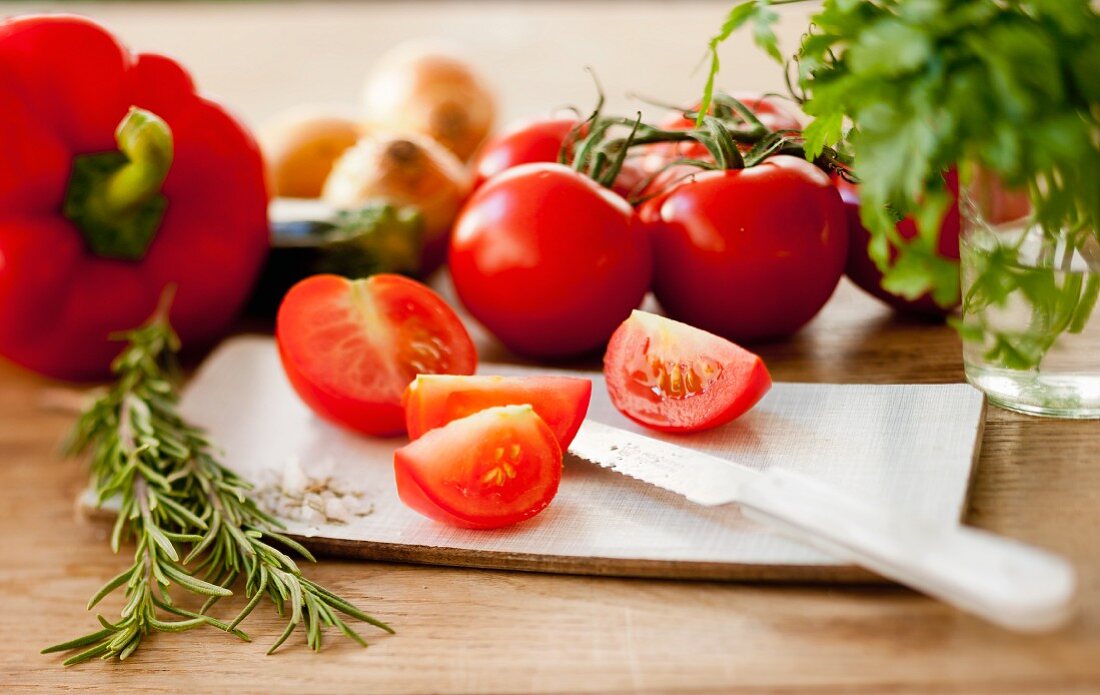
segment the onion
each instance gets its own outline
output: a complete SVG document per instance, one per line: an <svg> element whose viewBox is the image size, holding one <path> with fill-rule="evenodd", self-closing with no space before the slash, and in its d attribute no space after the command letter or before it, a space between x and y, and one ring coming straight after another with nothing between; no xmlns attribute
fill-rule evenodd
<svg viewBox="0 0 1100 695"><path fill-rule="evenodd" d="M371 202L384 202L399 206L412 206L418 209L423 219L423 248L421 256L421 274L426 275L441 265L446 255L451 227L471 187L469 173L455 156L429 137L413 133L378 133L362 139L337 160L323 190L323 198L333 206L343 209L358 209Z"/></svg>
<svg viewBox="0 0 1100 695"><path fill-rule="evenodd" d="M361 124L337 108L324 106L308 105L283 112L260 127L257 134L264 156L272 188L276 195L288 197L318 198L336 159L356 142L361 134Z"/></svg>
<svg viewBox="0 0 1100 695"><path fill-rule="evenodd" d="M438 141L464 161L469 159L491 130L494 122L495 108L491 92L473 68L461 59L429 44L411 43L401 45L380 59L367 81L364 93L364 106L368 124L375 128L423 133Z"/></svg>

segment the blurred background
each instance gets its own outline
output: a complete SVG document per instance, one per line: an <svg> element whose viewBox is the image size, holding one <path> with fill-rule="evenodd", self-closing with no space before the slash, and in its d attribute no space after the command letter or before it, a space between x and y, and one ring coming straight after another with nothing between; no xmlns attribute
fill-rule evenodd
<svg viewBox="0 0 1100 695"><path fill-rule="evenodd" d="M378 57L405 39L427 37L450 41L486 73L496 91L502 124L518 117L547 113L547 104L591 108L596 94L585 66L593 67L606 89L609 106L616 112L647 111L642 103L627 97L630 92L665 101L689 103L700 95L704 78L703 59L707 41L719 28L734 0L653 1L547 0L505 2L480 0L399 2L366 0L355 2L0 2L0 16L42 11L82 13L102 21L135 50L154 50L172 55L189 68L199 85L254 125L290 106L310 102L358 104L365 75ZM782 73L750 41L747 33L722 47L722 85L728 90L782 90ZM815 4L778 8L783 19L778 32L784 49L793 47Z"/></svg>

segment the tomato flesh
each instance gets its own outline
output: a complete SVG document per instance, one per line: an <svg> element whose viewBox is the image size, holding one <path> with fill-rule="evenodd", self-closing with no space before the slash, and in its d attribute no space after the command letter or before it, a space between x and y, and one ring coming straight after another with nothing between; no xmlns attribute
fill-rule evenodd
<svg viewBox="0 0 1100 695"><path fill-rule="evenodd" d="M403 392L408 383L420 373L472 374L476 367L476 350L460 320L441 298L424 285L400 276L384 274L356 281L333 275L320 275L307 278L290 289L281 305L277 317L276 336L280 357L288 379L302 400L322 418L367 434L385 436L404 432Z"/></svg>
<svg viewBox="0 0 1100 695"><path fill-rule="evenodd" d="M636 311L619 328L610 341L604 362L604 370L608 391L613 404L626 416L647 427L668 432L691 432L712 428L729 422L752 408L770 389L771 378L761 358L725 339L685 324L645 312Z"/></svg>
<svg viewBox="0 0 1100 695"><path fill-rule="evenodd" d="M526 377L422 375L409 384L405 397L406 426L410 439L416 439L427 431L488 408L497 406L530 404L554 433L562 450L566 450L575 436L586 414L591 396L591 381L583 378L551 376L536 376Z"/></svg>
<svg viewBox="0 0 1100 695"><path fill-rule="evenodd" d="M434 429L395 452L394 463L398 494L406 505L431 519L459 527L487 529L508 526L536 515L548 505L556 494L562 474L562 451L553 432L530 405L489 408Z"/></svg>

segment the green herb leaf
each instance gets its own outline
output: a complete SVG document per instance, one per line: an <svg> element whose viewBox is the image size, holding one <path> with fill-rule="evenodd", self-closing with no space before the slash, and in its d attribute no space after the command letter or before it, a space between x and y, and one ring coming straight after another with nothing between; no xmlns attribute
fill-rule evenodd
<svg viewBox="0 0 1100 695"><path fill-rule="evenodd" d="M777 13L770 9L767 2L762 1L758 4L758 8L753 17L753 36L755 43L777 62L783 64L783 58L778 46L778 40L773 28L779 17Z"/></svg>
<svg viewBox="0 0 1100 695"><path fill-rule="evenodd" d="M113 365L118 381L79 418L69 439L69 453L90 453L92 483L98 499L120 498L121 503L112 537L113 548L126 536L137 541L132 566L107 582L90 600L89 609L114 591L125 588L125 605L117 623L99 617L103 630L47 648L44 653L88 648L63 662L70 666L96 657L126 659L151 632L179 632L208 626L248 639L236 626L266 597L281 611L289 598L290 617L286 630L272 651L302 622L306 623L309 647L321 647L321 627L331 626L363 645L362 639L347 627L327 620L328 610L337 610L392 632L390 628L302 576L291 556L261 541L265 536L312 560L305 548L280 533L279 525L250 498L248 483L218 463L211 445L200 430L183 420L177 410L178 394L174 384L174 352L179 344L167 321L167 305L163 306L148 324L124 335L128 345ZM219 598L233 594L230 586L241 573L245 575L244 590L249 603L231 624L205 614ZM209 598L198 614L176 606L169 593L174 589ZM184 620L163 620L163 613L181 616Z"/></svg>
<svg viewBox="0 0 1100 695"><path fill-rule="evenodd" d="M711 38L708 44L708 51L710 58L709 70L695 127L702 127L704 116L709 112L713 99L716 80L720 70L720 61L718 55L718 47L740 28L751 21L753 26L753 36L756 44L778 62L782 63L783 59L778 46L778 40L772 27L778 19L778 14L771 9L769 0L749 0L734 7L727 16L718 34Z"/></svg>
<svg viewBox="0 0 1100 695"><path fill-rule="evenodd" d="M958 265L936 255L934 241L947 208L941 177L949 170L989 172L1009 188L1029 191L1035 223L1046 238L1067 240L1071 251L1100 241L1100 21L1094 3L1081 0L824 0L795 55L802 109L814 119L805 130L805 154L814 160L828 147L854 155L853 175L860 181L861 218L871 235L869 253L885 274L884 287L908 296L928 291L944 306L957 300ZM989 356L1013 368L1034 368L1062 331L1080 330L1094 310L1089 287L1077 288L1055 277L1055 259L1046 257L1033 272L1021 267L1014 247L1004 253L985 248L964 306L965 313L1003 305L1018 296L1032 307L1031 329L1024 335L1002 333L989 324ZM740 25L763 17L766 7L755 2L736 6L721 31L708 45L714 59L706 96L716 80L718 46ZM913 215L921 234L907 243L898 237L896 222Z"/></svg>

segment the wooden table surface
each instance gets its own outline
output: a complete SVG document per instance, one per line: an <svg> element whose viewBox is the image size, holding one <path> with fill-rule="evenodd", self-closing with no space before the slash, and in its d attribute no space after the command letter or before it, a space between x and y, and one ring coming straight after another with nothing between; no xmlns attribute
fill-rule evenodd
<svg viewBox="0 0 1100 695"><path fill-rule="evenodd" d="M94 616L82 610L89 595L127 563L108 552L105 527L75 518L73 500L86 479L82 463L57 458L58 443L72 417L41 407L53 384L0 363L0 582L6 599L1 613L0 690L46 689L112 693L157 690L200 692L438 692L807 691L1097 692L1100 680L1100 423L1038 420L991 408L967 522L1065 554L1080 570L1081 606L1078 618L1061 632L1037 637L1006 633L902 588L706 583L573 577L324 560L307 572L397 628L396 636L371 635L369 650L336 638L317 656L296 640L275 657L263 656L281 626L272 613L259 609L245 625L257 642L248 645L210 631L155 636L125 665L97 662L67 670L39 648L94 628ZM365 64L398 39L424 34L457 38L487 67L500 88L502 112L509 118L563 103L587 103L592 91L580 65L595 65L619 108L627 108L626 89L682 101L697 93L699 78L690 75L704 41L722 17L726 3L487 3L346 4L78 6L78 10L104 19L135 46L171 51L191 65L199 82L254 121L300 100L354 101ZM936 383L962 380L959 344L951 329L900 319L845 282L821 315L793 340L759 347L776 379L827 382ZM725 54L726 85L750 88L775 87L779 75L745 46L731 46ZM803 28L799 14L784 17L786 45ZM0 15L32 10L34 3L0 4ZM500 357L498 348L482 341L487 357Z"/></svg>

